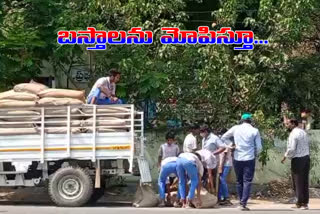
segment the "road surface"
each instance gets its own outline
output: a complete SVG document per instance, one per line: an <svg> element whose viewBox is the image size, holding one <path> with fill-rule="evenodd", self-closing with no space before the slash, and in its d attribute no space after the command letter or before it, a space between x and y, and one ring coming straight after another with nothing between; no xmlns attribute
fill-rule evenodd
<svg viewBox="0 0 320 214"><path fill-rule="evenodd" d="M187 209L189 210L178 208L134 208L127 205L110 205L100 204L91 207L69 208L56 207L52 205L30 204L20 204L22 205L0 203L0 214L4 213L7 214L74 214L129 214L150 214L152 211L152 214L183 214L187 213L192 214L212 214L216 213L223 214L245 213L266 214L273 214L277 213L282 214L306 214L304 213L313 214L320 214L320 209L313 209L308 211L296 210L288 208L283 208L279 209L275 208L262 208L264 209L255 208L248 212L239 211L235 208L227 208L205 209Z"/></svg>

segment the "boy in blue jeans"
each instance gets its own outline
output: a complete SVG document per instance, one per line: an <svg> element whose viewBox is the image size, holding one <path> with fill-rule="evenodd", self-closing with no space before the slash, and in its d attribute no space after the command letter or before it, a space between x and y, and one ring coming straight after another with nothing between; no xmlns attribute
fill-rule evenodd
<svg viewBox="0 0 320 214"><path fill-rule="evenodd" d="M170 192L170 188L168 188L169 186L167 185L169 176L173 174L176 176L177 174L177 157L168 157L161 161L161 168L159 177L158 181L160 200L161 200L159 206L160 207L165 207L166 203L165 202L165 198L166 188L168 196L167 199L169 200L171 196ZM178 188L177 197L177 201L173 203L175 207L178 206L178 202L180 199L179 189ZM170 201L167 201L167 203L170 203Z"/></svg>
<svg viewBox="0 0 320 214"><path fill-rule="evenodd" d="M183 153L179 155L177 162L177 172L179 180L179 190L182 204L183 208L192 208L192 206L201 207L202 202L201 201L200 193L202 185L201 184L201 179L203 175L203 166L201 162L201 157L199 154L189 153ZM186 191L187 177L189 178L191 182L189 190L189 192L186 199ZM197 188L197 192L198 204L194 204L195 194Z"/></svg>
<svg viewBox="0 0 320 214"><path fill-rule="evenodd" d="M231 146L228 146L224 152L219 155L219 168L218 166L219 180L218 199L218 203L221 205L232 205L232 204L229 198L229 193L227 181L227 177L229 174L233 164L232 165L233 160L232 155L232 149L234 145L231 140L230 142L229 142ZM219 138L220 137L228 130L224 128L220 130Z"/></svg>

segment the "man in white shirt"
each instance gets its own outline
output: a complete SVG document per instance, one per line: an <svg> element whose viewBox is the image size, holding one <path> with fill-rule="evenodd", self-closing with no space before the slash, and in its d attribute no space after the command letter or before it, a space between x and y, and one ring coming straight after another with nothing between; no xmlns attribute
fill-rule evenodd
<svg viewBox="0 0 320 214"><path fill-rule="evenodd" d="M214 176L213 170L215 170L217 166L217 161L216 157L213 153L208 150L204 149L196 151L195 152L201 156L201 161L205 170L208 172L207 181L208 179L207 183L209 184L209 188L208 188L210 193L214 193L214 190L215 188L213 174Z"/></svg>
<svg viewBox="0 0 320 214"><path fill-rule="evenodd" d="M117 98L115 94L116 90L116 85L120 80L120 73L118 70L113 68L109 72L111 75L107 77L103 77L98 79L92 88L88 96L87 100L88 104L106 105L111 104L123 104L123 102L121 99Z"/></svg>
<svg viewBox="0 0 320 214"><path fill-rule="evenodd" d="M255 167L255 160L262 150L261 137L258 129L254 128L251 124L252 124L252 115L248 113L242 114L241 120L242 124L234 126L225 133L221 138L225 142L229 141L233 136L235 145L234 158L234 167L237 179L237 191L239 196L240 202L239 208L244 211L250 210L247 206L247 202L250 196L251 189L251 185L254 177Z"/></svg>
<svg viewBox="0 0 320 214"><path fill-rule="evenodd" d="M294 119L291 119L288 126L289 130L291 131L288 140L287 150L281 162L284 163L287 158L291 159L291 170L294 187L295 192L297 200L296 207L304 210L308 209L309 197L309 184L310 162L310 149L309 140L306 132L302 129L298 127L298 121Z"/></svg>
<svg viewBox="0 0 320 214"><path fill-rule="evenodd" d="M217 161L219 161L218 155L224 151L226 147L226 145L222 142L220 138L214 134L212 132L208 125L202 125L200 128L200 135L202 138L202 149L204 149L209 151L214 155L216 156ZM209 172L213 174L209 174L208 170L205 170L204 182L206 183L207 179L209 182L209 184L213 184L212 190L213 192L213 189L216 189L217 183L217 167L212 170Z"/></svg>
<svg viewBox="0 0 320 214"><path fill-rule="evenodd" d="M199 125L195 124L192 124L190 127L190 132L186 137L184 141L183 148L183 152L193 152L197 150L197 141L196 137L199 133Z"/></svg>

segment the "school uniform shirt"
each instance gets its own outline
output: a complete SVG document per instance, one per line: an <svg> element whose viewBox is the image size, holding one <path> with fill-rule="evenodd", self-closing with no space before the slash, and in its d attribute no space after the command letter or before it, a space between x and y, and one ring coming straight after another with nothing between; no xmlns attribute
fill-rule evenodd
<svg viewBox="0 0 320 214"><path fill-rule="evenodd" d="M223 164L222 163L222 162L224 158L224 166L232 167L233 165L232 156L231 149L229 148L227 148L226 151L225 151L219 155L219 163Z"/></svg>
<svg viewBox="0 0 320 214"><path fill-rule="evenodd" d="M196 155L191 153L182 153L178 156L181 158L184 158L192 162L196 165L198 172L202 178L204 171L203 165Z"/></svg>
<svg viewBox="0 0 320 214"><path fill-rule="evenodd" d="M94 93L99 87L104 87L108 92L108 94L106 96L104 93L100 93L100 97L97 98L100 99L105 99L110 96L115 94L116 88L116 84L110 82L110 77L104 77L100 78L96 81L89 94L88 97L91 97Z"/></svg>
<svg viewBox="0 0 320 214"><path fill-rule="evenodd" d="M298 157L302 157L306 156L310 154L309 144L309 140L307 134L303 129L296 127L290 133L288 140L287 146L287 150L285 154L285 157L290 158L290 159Z"/></svg>
<svg viewBox="0 0 320 214"><path fill-rule="evenodd" d="M164 159L161 161L161 167L167 164L168 163L172 162L176 162L178 158L179 157L168 157Z"/></svg>
<svg viewBox="0 0 320 214"><path fill-rule="evenodd" d="M195 153L198 153L201 157L201 161L203 165L204 168L211 169L215 169L217 166L217 160L215 155L213 155L213 153L208 150L204 149L198 151Z"/></svg>
<svg viewBox="0 0 320 214"><path fill-rule="evenodd" d="M191 133L189 133L186 137L184 141L183 148L183 152L191 152L197 148L197 140L195 136Z"/></svg>
<svg viewBox="0 0 320 214"><path fill-rule="evenodd" d="M212 152L215 152L217 149L221 148L225 148L226 146L221 140L220 138L212 133L210 133L207 137L202 139L202 149L204 149L208 150Z"/></svg>
<svg viewBox="0 0 320 214"><path fill-rule="evenodd" d="M165 143L160 146L158 154L162 157L162 160L167 158L170 157L176 157L178 156L180 152L179 147L177 144L173 143L171 144Z"/></svg>

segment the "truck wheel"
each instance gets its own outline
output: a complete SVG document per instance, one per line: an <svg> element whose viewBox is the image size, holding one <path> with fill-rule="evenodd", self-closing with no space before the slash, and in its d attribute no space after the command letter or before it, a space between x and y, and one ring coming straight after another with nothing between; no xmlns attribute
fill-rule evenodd
<svg viewBox="0 0 320 214"><path fill-rule="evenodd" d="M61 168L56 171L50 180L48 190L49 188L49 194L52 200L55 204L59 206L72 207L76 207L84 205L88 202L92 195L93 191L93 185L92 180L88 172L81 168L77 167L73 167L69 166L71 167Z"/></svg>

